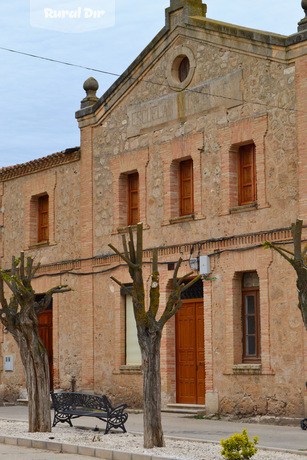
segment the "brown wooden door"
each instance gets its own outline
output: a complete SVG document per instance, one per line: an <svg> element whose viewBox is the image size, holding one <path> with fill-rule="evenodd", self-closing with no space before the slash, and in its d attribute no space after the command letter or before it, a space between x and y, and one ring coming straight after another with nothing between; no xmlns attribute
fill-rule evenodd
<svg viewBox="0 0 307 460"><path fill-rule="evenodd" d="M203 300L198 300L192 299L190 300L184 300L182 306L176 316L176 380L177 402L187 404L205 404L205 376L204 353L204 319Z"/></svg>
<svg viewBox="0 0 307 460"><path fill-rule="evenodd" d="M47 351L49 360L50 380L50 389L53 390L53 352L52 329L52 310L46 310L38 316L39 322L39 334L42 341Z"/></svg>

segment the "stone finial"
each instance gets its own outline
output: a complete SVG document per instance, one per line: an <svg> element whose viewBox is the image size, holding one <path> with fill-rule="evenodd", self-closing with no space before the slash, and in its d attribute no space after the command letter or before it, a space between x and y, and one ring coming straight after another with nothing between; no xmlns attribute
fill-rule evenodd
<svg viewBox="0 0 307 460"><path fill-rule="evenodd" d="M94 105L98 100L98 98L96 95L96 93L99 87L99 85L96 79L92 77L90 77L84 82L83 87L86 92L86 96L81 102L81 109Z"/></svg>
<svg viewBox="0 0 307 460"><path fill-rule="evenodd" d="M307 0L302 0L301 4L303 9L305 13L305 18L302 19L298 24L298 30L299 32L307 30Z"/></svg>

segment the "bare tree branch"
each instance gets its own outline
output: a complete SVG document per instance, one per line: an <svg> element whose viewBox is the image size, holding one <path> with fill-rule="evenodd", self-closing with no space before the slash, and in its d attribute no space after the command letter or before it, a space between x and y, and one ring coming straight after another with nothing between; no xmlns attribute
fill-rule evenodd
<svg viewBox="0 0 307 460"><path fill-rule="evenodd" d="M294 248L294 260L296 261L300 261L301 263L301 237L303 221L299 219L297 219L295 225L294 222L291 226L291 230L293 238Z"/></svg>
<svg viewBox="0 0 307 460"><path fill-rule="evenodd" d="M267 241L262 245L266 248L264 249L272 249L276 251L292 265L293 265L294 259L289 258L284 252L287 252L288 254L288 251L286 251L282 248L279 246L277 246Z"/></svg>
<svg viewBox="0 0 307 460"><path fill-rule="evenodd" d="M111 244L107 245L118 255L127 263L130 268L136 268L136 265L133 263L124 255L119 251Z"/></svg>

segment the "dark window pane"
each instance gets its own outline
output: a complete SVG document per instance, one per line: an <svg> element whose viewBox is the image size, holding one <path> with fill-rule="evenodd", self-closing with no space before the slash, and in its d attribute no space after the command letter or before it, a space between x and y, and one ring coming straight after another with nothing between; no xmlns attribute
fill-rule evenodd
<svg viewBox="0 0 307 460"><path fill-rule="evenodd" d="M190 67L190 63L188 58L186 57L184 57L179 66L178 73L180 82L183 82L187 77L189 73Z"/></svg>
<svg viewBox="0 0 307 460"><path fill-rule="evenodd" d="M255 336L247 336L246 338L246 342L247 356L255 356L256 354L256 340Z"/></svg>
<svg viewBox="0 0 307 460"><path fill-rule="evenodd" d="M248 294L245 298L245 309L246 315L251 315L255 314L255 299L254 295L248 296Z"/></svg>
<svg viewBox="0 0 307 460"><path fill-rule="evenodd" d="M246 323L247 334L255 334L256 330L255 323L255 316L248 316L247 319Z"/></svg>

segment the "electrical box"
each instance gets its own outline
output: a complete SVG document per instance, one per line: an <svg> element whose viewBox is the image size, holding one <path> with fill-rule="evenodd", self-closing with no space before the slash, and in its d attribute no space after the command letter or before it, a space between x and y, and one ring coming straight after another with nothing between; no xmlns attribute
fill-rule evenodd
<svg viewBox="0 0 307 460"><path fill-rule="evenodd" d="M207 255L203 256L200 256L200 274L202 275L206 275L210 274L211 270L210 265L210 260L209 256L205 256Z"/></svg>
<svg viewBox="0 0 307 460"><path fill-rule="evenodd" d="M11 355L6 355L8 356L4 356L4 370L7 371L13 371L14 369L14 357Z"/></svg>

